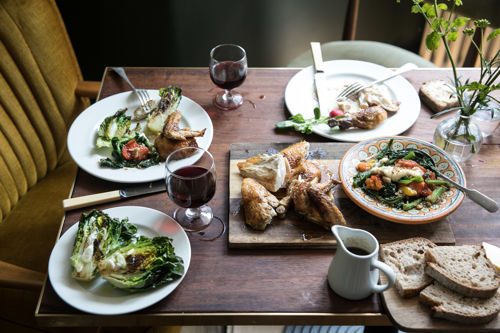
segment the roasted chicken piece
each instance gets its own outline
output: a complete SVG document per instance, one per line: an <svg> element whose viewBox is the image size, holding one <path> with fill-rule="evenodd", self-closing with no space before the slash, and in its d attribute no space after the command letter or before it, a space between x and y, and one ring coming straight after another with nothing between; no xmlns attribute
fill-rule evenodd
<svg viewBox="0 0 500 333"><path fill-rule="evenodd" d="M301 141L290 146L284 149L280 152L285 158L287 160L289 171L294 169L301 164L302 161L306 159L309 151L310 144L306 141Z"/></svg>
<svg viewBox="0 0 500 333"><path fill-rule="evenodd" d="M188 138L198 137L204 135L206 129L199 131L194 131L188 128L180 129L178 125L181 119L181 113L178 109L168 116L167 120L163 129L163 133L167 138L177 140L185 140Z"/></svg>
<svg viewBox="0 0 500 333"><path fill-rule="evenodd" d="M268 154L262 154L255 157L252 157L243 162L236 163L242 177L253 178L266 187L266 189L272 192L276 192L282 187L285 182L286 168L285 158L280 154L266 155Z"/></svg>
<svg viewBox="0 0 500 333"><path fill-rule="evenodd" d="M264 230L271 222L273 217L277 215L275 209L279 203L278 199L265 188L265 187L255 180L251 178L244 178L242 182L241 192L242 194L242 204L244 209L245 219L245 223L256 230Z"/></svg>
<svg viewBox="0 0 500 333"><path fill-rule="evenodd" d="M175 150L184 147L198 147L195 137L204 136L205 128L201 131L193 131L188 128L179 129L178 125L181 119L181 111L176 110L168 116L167 120L163 129L162 133L155 138L154 145L162 159L166 159L169 154ZM194 154L196 150L185 150L181 156L180 153L177 159L186 158Z"/></svg>
<svg viewBox="0 0 500 333"><path fill-rule="evenodd" d="M199 147L195 138L190 138L183 140L175 140L167 138L162 132L161 134L157 136L154 142L154 146L155 146L162 159L166 159L170 153L180 148L187 147ZM195 150L187 149L182 151L178 156L176 152L176 159L181 159L186 158L194 154Z"/></svg>
<svg viewBox="0 0 500 333"><path fill-rule="evenodd" d="M379 106L373 106L363 109L353 115L338 119L332 118L328 120L328 126L333 127L339 126L342 131L351 127L355 127L363 129L372 129L376 127L386 119L387 119L387 113L385 109Z"/></svg>
<svg viewBox="0 0 500 333"><path fill-rule="evenodd" d="M332 192L333 187L340 183L338 180L332 178L327 182L322 183L314 182L310 182L299 180L295 180L291 191L291 195L294 205L295 211L304 216L310 221L319 225L328 230L332 226L337 224L346 225L345 219L340 211L335 204Z"/></svg>

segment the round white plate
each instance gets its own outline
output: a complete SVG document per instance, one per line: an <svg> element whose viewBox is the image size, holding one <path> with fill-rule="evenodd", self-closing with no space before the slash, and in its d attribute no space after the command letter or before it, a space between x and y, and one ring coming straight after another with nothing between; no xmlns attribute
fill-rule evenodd
<svg viewBox="0 0 500 333"><path fill-rule="evenodd" d="M383 83L388 87L393 99L401 102L399 111L395 113L388 112L388 118L377 127L369 130L351 128L343 131L333 131L326 123L314 127L313 132L324 137L339 141L356 142L382 136L393 136L402 133L414 124L420 114L420 100L413 86L401 76L397 76ZM325 69L328 85L336 85L347 82L358 81L369 83L394 72L390 69L376 64L361 61L349 60L334 60L325 62ZM314 117L314 108L319 105L315 97L315 91L313 66L309 66L295 74L288 83L285 92L285 102L289 112L293 115L300 113L306 118ZM332 96L332 106L334 101L336 96Z"/></svg>
<svg viewBox="0 0 500 333"><path fill-rule="evenodd" d="M110 149L96 149L95 144L99 126L105 118L112 115L121 108L128 107L127 115L133 116L133 112L139 105L139 101L133 92L129 91L110 96L95 103L81 113L72 124L68 134L68 149L71 156L78 166L87 172L97 177L105 180L123 183L139 183L159 180L165 177L165 167L163 163L144 169L132 168L113 169L99 167L98 160L110 156ZM196 138L199 147L208 150L213 138L213 126L210 118L203 108L191 99L183 96L178 108L181 112L182 116L180 127L188 127L194 130L206 129L204 136ZM152 99L159 99L158 90L148 90ZM131 127L135 126L134 120Z"/></svg>
<svg viewBox="0 0 500 333"><path fill-rule="evenodd" d="M167 296L181 283L189 268L191 257L191 249L189 240L183 228L174 220L166 214L150 208L134 206L124 206L103 210L112 217L122 219L127 218L138 227L138 234L150 237L165 236L172 238L176 255L182 258L184 262L184 273L182 277L172 283L166 284L154 289L132 293L115 288L99 276L90 282L83 282L72 278L72 270L70 259L73 249L74 241L78 228L77 222L65 232L56 244L49 259L48 274L51 284L58 295L68 304L82 311L102 315L114 315L127 313L139 310L154 304Z"/></svg>

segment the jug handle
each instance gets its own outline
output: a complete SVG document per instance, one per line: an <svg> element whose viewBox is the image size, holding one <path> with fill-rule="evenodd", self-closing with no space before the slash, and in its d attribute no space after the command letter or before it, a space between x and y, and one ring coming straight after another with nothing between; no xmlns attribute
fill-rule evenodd
<svg viewBox="0 0 500 333"><path fill-rule="evenodd" d="M396 277L394 272L389 266L382 262L378 261L375 261L371 263L371 268L373 269L374 268L378 269L384 273L387 278L387 283L383 285L372 285L372 292L377 293L383 292L384 291L390 287L395 283L395 279Z"/></svg>

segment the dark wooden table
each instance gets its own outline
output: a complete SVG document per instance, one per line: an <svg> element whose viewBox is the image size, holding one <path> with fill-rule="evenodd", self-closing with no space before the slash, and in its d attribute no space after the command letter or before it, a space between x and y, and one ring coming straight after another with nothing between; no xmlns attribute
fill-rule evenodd
<svg viewBox="0 0 500 333"><path fill-rule="evenodd" d="M189 234L192 248L192 261L187 275L178 288L162 301L138 312L117 316L99 316L83 313L69 306L58 297L48 281L43 288L36 316L40 324L46 326L93 326L200 325L295 324L328 325L390 325L377 294L361 301L347 301L335 295L327 285L326 273L334 251L317 249L275 250L228 249L227 233L213 241L201 241L198 234ZM231 142L296 142L303 139L313 142L326 142L325 138L315 135L305 135L292 131L275 131L274 124L289 117L283 98L287 82L299 69L250 69L246 80L239 90L244 94L246 102L237 111L221 111L212 106L212 99L217 89L210 80L207 68L127 68L127 74L137 87L155 89L171 85L182 87L184 96L191 98L205 109L212 120L215 134L210 149L216 160L217 174L217 192L210 204L216 216L228 223L228 187L229 149ZM485 241L500 246L500 213L489 213L466 198L460 208L449 217L457 244L471 244ZM498 185L500 161L500 135L498 131L484 143L478 155L462 165L469 185L500 201L500 189ZM72 196L79 196L117 189L124 185L100 180L79 169ZM153 195L97 206L101 209L117 206L133 205L149 207L171 214L175 207L165 192ZM417 123L403 134L431 142L434 130L441 119L430 119L430 111L424 105ZM435 78L448 78L452 73L446 69L419 69L403 74L417 90L424 81ZM100 99L130 89L115 73L105 71L100 94ZM89 208L67 212L61 232L65 232ZM476 70L463 70L464 75L474 74Z"/></svg>

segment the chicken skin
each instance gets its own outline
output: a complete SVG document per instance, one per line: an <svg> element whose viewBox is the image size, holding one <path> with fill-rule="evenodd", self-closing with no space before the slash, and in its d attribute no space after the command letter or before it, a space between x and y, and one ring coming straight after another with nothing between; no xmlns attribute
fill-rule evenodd
<svg viewBox="0 0 500 333"><path fill-rule="evenodd" d="M340 182L332 178L330 181L323 183L296 180L291 191L291 195L295 209L298 213L304 216L310 221L319 225L328 230L332 225L347 225L342 214L335 204L333 195L331 191Z"/></svg>
<svg viewBox="0 0 500 333"><path fill-rule="evenodd" d="M162 159L166 159L170 153L177 149L184 147L198 147L195 137L203 136L205 132L205 128L201 131L193 131L188 128L180 129L178 126L181 119L181 112L178 110L169 115L163 129L162 133L155 138L154 145ZM181 159L186 158L194 154L195 150L188 149L190 150L184 150L182 155L180 154L174 159Z"/></svg>
<svg viewBox="0 0 500 333"><path fill-rule="evenodd" d="M286 148L279 152L285 157L286 161L287 159L289 169L292 170L301 164L302 161L306 159L309 151L310 144L305 141L301 141Z"/></svg>
<svg viewBox="0 0 500 333"><path fill-rule="evenodd" d="M251 178L244 178L242 182L241 192L242 194L242 201L245 217L245 223L254 229L259 230L264 230L271 222L273 217L277 215L275 209L279 204L278 199L265 188L265 187L255 180Z"/></svg>
<svg viewBox="0 0 500 333"><path fill-rule="evenodd" d="M353 115L338 119L332 118L328 120L328 126L333 127L339 126L340 129L343 130L353 127L364 129L372 129L376 127L385 120L387 119L387 113L385 109L379 106L373 106L363 109Z"/></svg>

